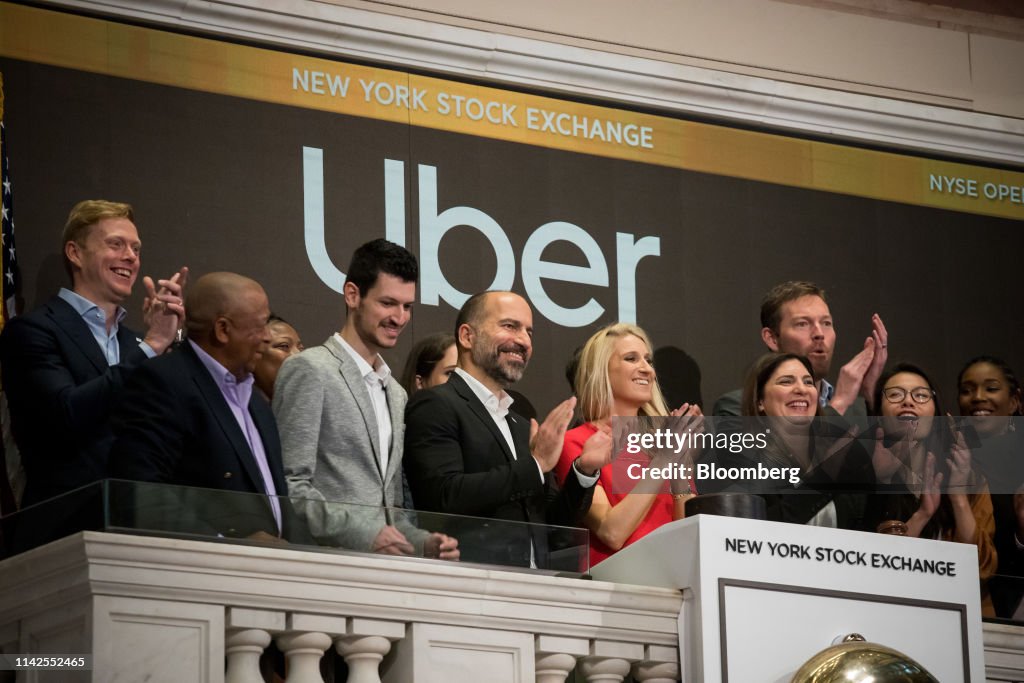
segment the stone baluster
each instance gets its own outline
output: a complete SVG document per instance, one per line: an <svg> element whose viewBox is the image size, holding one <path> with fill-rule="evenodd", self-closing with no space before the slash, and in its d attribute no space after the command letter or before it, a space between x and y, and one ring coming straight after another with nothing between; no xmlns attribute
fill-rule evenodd
<svg viewBox="0 0 1024 683"><path fill-rule="evenodd" d="M576 667L576 658L568 654L557 653L541 654L537 653L536 657L535 670L536 683L564 683L568 675Z"/></svg>
<svg viewBox="0 0 1024 683"><path fill-rule="evenodd" d="M270 633L261 629L229 629L225 638L225 652L227 663L225 678L225 683L261 683L263 679L260 670L259 660L261 655L266 647L271 641Z"/></svg>
<svg viewBox="0 0 1024 683"><path fill-rule="evenodd" d="M288 615L286 633L279 635L276 640L287 661L287 676L286 683L324 683L320 671L320 661L324 653L332 645L332 635L344 631L345 617L293 613Z"/></svg>
<svg viewBox="0 0 1024 683"><path fill-rule="evenodd" d="M677 648L655 645L646 645L645 650L645 655L643 660L634 664L633 669L634 680L638 683L676 683L680 678L680 668Z"/></svg>
<svg viewBox="0 0 1024 683"><path fill-rule="evenodd" d="M349 670L348 683L381 683L379 666L384 656L391 650L391 643L405 637L405 624L401 622L384 621L359 618L346 619L345 635L335 638L335 649L344 658Z"/></svg>
<svg viewBox="0 0 1024 683"><path fill-rule="evenodd" d="M225 683L263 683L259 664L261 655L271 640L271 634L283 630L285 626L285 614L277 612L229 607L226 614L225 654L227 662L225 677Z"/></svg>
<svg viewBox="0 0 1024 683"><path fill-rule="evenodd" d="M621 683L629 673L632 661L641 661L644 656L644 644L595 640L591 642L589 655L580 659L580 669L588 683Z"/></svg>
<svg viewBox="0 0 1024 683"><path fill-rule="evenodd" d="M575 668L577 658L588 655L590 651L590 644L588 639L545 635L536 635L535 640L535 675L536 683L564 683L569 673Z"/></svg>

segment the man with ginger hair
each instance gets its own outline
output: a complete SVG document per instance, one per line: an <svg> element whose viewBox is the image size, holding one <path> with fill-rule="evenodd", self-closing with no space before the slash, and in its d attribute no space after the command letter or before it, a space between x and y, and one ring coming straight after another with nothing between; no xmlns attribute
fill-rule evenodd
<svg viewBox="0 0 1024 683"><path fill-rule="evenodd" d="M127 312L121 305L129 296L140 269L141 245L131 205L103 200L86 200L74 205L62 233L63 262L72 284L34 311L10 320L0 337L0 361L5 392L9 400L12 430L27 477L22 506L36 503L108 476L108 454L114 439L109 418L127 377L147 360L163 353L174 340L184 318L182 292L188 272L185 267L164 281L144 277L146 296L142 305L146 332L140 335L121 324Z"/></svg>

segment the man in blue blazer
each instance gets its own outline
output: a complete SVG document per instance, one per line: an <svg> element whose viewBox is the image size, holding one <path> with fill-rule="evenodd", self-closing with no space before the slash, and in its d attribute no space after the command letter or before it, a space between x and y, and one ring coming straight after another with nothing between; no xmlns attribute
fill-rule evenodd
<svg viewBox="0 0 1024 683"><path fill-rule="evenodd" d="M182 291L188 271L184 267L171 278L154 283L149 277L144 278L147 293L143 307L146 332L138 335L121 324L126 312L120 305L129 296L140 269L140 242L131 205L101 200L86 200L73 207L63 232L63 257L72 284L38 309L9 321L0 337L0 358L4 389L8 397L13 431L27 479L21 507L25 507L108 476L107 461L113 438L109 418L126 377L143 362L164 352L174 339L184 317Z"/></svg>

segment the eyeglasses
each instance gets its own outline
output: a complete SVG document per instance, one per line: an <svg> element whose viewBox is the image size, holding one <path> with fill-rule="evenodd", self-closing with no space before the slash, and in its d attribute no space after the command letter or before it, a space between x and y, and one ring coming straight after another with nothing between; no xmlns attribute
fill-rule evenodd
<svg viewBox="0 0 1024 683"><path fill-rule="evenodd" d="M899 403L903 401L909 393L914 403L923 404L927 403L933 399L935 392L929 388L925 387L917 387L910 390L909 391L901 387L891 387L883 390L883 395L888 402L893 403Z"/></svg>

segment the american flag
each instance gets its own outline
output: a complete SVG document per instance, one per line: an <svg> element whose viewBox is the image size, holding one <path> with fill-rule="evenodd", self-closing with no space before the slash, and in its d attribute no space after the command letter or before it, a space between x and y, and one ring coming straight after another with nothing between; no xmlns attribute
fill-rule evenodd
<svg viewBox="0 0 1024 683"><path fill-rule="evenodd" d="M17 314L16 300L21 284L20 270L16 256L12 184L10 178L5 128L2 119L2 109L0 109L0 179L2 183L2 230L0 234L0 244L2 244L2 281L0 281L0 296L2 296L2 311L0 311L0 328L8 320Z"/></svg>
<svg viewBox="0 0 1024 683"><path fill-rule="evenodd" d="M3 251L0 279L0 330L4 323L16 314L16 296L20 287L20 276L15 249L12 192L7 155L6 135L3 122L4 116L3 79L0 73L0 189L2 218L0 236L0 247ZM12 482L20 479L20 459L10 431L10 422L5 397L0 393L0 434L2 441L0 448L0 514L9 514L16 510L16 498L13 492Z"/></svg>

